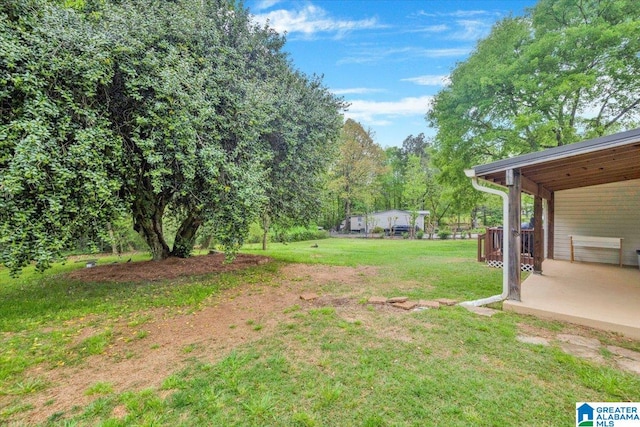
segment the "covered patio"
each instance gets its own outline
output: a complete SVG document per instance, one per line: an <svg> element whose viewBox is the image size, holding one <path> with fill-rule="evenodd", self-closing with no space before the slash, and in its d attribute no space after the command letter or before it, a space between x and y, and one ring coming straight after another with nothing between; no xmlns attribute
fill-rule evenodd
<svg viewBox="0 0 640 427"><path fill-rule="evenodd" d="M504 309L617 332L640 340L640 275L636 250L640 251L640 128L616 134L527 154L473 167L465 172L476 189L503 198L503 232L500 254L503 264L503 294L463 303L467 305L484 305L504 299ZM533 273L521 284L522 238L521 193L533 195L533 252ZM581 240L587 241L574 251L575 242ZM612 240L618 242L617 247L608 246Z"/></svg>
<svg viewBox="0 0 640 427"><path fill-rule="evenodd" d="M637 310L640 306L640 271L636 268L621 268L615 265L594 263L573 263L566 261L546 259L543 263L544 275L532 274L521 283L521 301L507 300L503 303L504 310L524 314L528 314L548 319L564 321L603 330L616 332L631 338L640 340L640 314Z"/></svg>

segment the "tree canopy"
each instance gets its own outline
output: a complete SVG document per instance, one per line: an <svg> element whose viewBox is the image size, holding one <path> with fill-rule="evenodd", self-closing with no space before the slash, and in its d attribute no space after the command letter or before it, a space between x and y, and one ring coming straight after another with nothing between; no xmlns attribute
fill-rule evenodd
<svg viewBox="0 0 640 427"><path fill-rule="evenodd" d="M438 152L437 161L447 181L456 185L464 180L462 171L472 165L551 147L573 143L584 138L600 136L636 126L640 123L640 43L640 10L634 0L541 0L523 17L509 17L496 24L488 37L480 42L467 60L457 65L451 75L451 84L438 93L426 119L439 130L434 142Z"/></svg>
<svg viewBox="0 0 640 427"><path fill-rule="evenodd" d="M318 78L308 81L299 74L291 74L286 84L274 89L278 91L275 96L279 104L277 112L272 115L269 131L264 134L263 138L270 148L269 167L267 171L266 190L267 203L263 204L261 213L263 230L263 248L266 248L266 234L271 224L283 225L300 224L307 224L318 217L322 208L322 193L326 183L325 172L328 165L332 162L337 152L338 135L342 120L336 113L336 100L323 88Z"/></svg>
<svg viewBox="0 0 640 427"><path fill-rule="evenodd" d="M218 0L158 2L149 0L103 2L89 10L81 2L78 11L38 0L9 0L0 6L0 217L0 255L3 263L15 272L34 259L41 270L79 235L97 237L116 214L130 212L136 230L145 238L155 259L190 254L198 228L209 222L218 240L230 254L240 245L251 221L267 208L274 214L295 214L310 205L311 192L284 192L287 182L308 183L312 190L340 128L342 101L329 93L318 77L310 78L294 70L282 48L286 40L267 27L254 25L248 12L231 0ZM179 224L173 248L168 247L163 221L170 216Z"/></svg>
<svg viewBox="0 0 640 427"><path fill-rule="evenodd" d="M331 167L331 180L329 184L330 188L335 191L339 200L343 202L346 228L346 232L350 231L350 218L353 204L359 202L363 208L371 207L376 191L376 186L379 177L385 170L385 159L384 152L380 146L374 142L372 132L363 128L361 124L351 119L347 119L342 128L340 139L339 153L334 163Z"/></svg>

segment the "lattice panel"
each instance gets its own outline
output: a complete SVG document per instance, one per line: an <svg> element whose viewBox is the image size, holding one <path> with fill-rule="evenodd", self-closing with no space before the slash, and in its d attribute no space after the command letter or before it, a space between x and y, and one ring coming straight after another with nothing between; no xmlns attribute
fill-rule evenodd
<svg viewBox="0 0 640 427"><path fill-rule="evenodd" d="M497 260L490 260L492 261L487 261L487 265L490 267L495 268L503 268L503 261ZM533 265L529 264L521 264L521 271L529 272L533 272Z"/></svg>
<svg viewBox="0 0 640 427"><path fill-rule="evenodd" d="M502 268L503 266L503 262L500 260L489 260L491 261L487 261L487 265L494 268Z"/></svg>

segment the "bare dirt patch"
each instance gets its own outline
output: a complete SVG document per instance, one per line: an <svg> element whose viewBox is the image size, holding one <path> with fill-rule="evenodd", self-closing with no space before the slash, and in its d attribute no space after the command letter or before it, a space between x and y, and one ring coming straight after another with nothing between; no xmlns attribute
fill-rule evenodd
<svg viewBox="0 0 640 427"><path fill-rule="evenodd" d="M162 309L150 310L139 315L146 319L145 323L133 325L123 321L108 326L113 330L114 341L103 354L91 356L79 366L64 366L51 369L41 365L29 375L40 378L51 386L29 397L22 402L33 406L32 410L21 414L19 422L42 423L54 414L62 412L69 414L72 408L85 406L96 398L85 393L95 383L109 383L115 392L159 387L168 376L186 366L187 361L195 357L203 361L216 362L237 346L251 342L273 333L279 323L287 321L290 315L285 310L298 304L301 308L322 305L332 305L351 312L364 310L356 299L369 276L377 274L377 269L370 267L340 267L296 264L281 267L277 284L249 284L224 291L209 300L204 308L196 313L176 315L174 311ZM233 264L223 264L223 256L217 254L182 260L116 264L82 269L71 273L75 280L133 282L143 280L156 280L226 271L269 262L269 258L240 255ZM323 293L323 287L336 285L353 290L352 295L335 298L321 296L320 300L304 301L299 298L301 294L307 292ZM81 329L77 342L103 330L99 325Z"/></svg>
<svg viewBox="0 0 640 427"><path fill-rule="evenodd" d="M524 323L518 323L518 331L522 334L526 336L535 336L547 339L547 340L551 340L555 338L556 333L547 329L540 327L538 327Z"/></svg>
<svg viewBox="0 0 640 427"><path fill-rule="evenodd" d="M261 256L240 254L230 263L226 263L224 254L218 253L186 258L171 258L160 261L127 262L104 265L76 270L70 273L69 277L77 280L89 282L133 282L172 279L183 276L193 276L214 273L233 271L270 262L269 257Z"/></svg>
<svg viewBox="0 0 640 427"><path fill-rule="evenodd" d="M537 345L549 346L552 342L556 344L566 353L602 365L610 365L633 373L640 374L640 352L612 345L607 345L601 341L598 335L606 335L602 332L595 331L582 326L569 324L565 324L561 333L551 331L545 328L519 323L518 328L520 334L517 338L520 342ZM606 352L611 353L611 357L605 357Z"/></svg>

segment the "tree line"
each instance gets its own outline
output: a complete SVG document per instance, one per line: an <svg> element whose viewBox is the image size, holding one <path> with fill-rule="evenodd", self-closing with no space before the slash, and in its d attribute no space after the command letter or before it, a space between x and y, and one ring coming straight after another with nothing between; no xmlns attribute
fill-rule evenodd
<svg viewBox="0 0 640 427"><path fill-rule="evenodd" d="M478 212L489 205L464 176L464 169L482 163L638 127L640 120L640 10L634 0L541 0L522 16L503 18L469 55L451 71L450 83L437 94L425 118L436 131L434 138L409 135L399 147L380 148L372 132L353 120L342 120L346 103L327 89L320 78L298 72L282 49L286 39L267 26L255 25L248 10L233 0L170 1L138 0L6 0L0 3L0 262L15 273L32 261L41 270L81 238L88 246L107 240L115 225L129 223L145 241L155 259L190 255L198 235L207 235L231 255L242 245L250 224L261 223L264 239L271 227L314 222L334 228L351 214L389 209L430 210L434 221L445 216ZM175 236L167 237L167 222L174 224Z"/></svg>
<svg viewBox="0 0 640 427"><path fill-rule="evenodd" d="M324 201L325 207L322 222L323 226L336 230L343 224L342 231L350 232L349 217L353 214L364 214L383 210L400 209L415 212L422 210L430 210L430 220L435 224L444 217L455 212L454 199L445 185L438 180L439 171L432 161L433 145L422 133L416 136L410 135L403 141L400 147L390 147L383 149L374 141L375 137L371 130L367 130L359 123L347 118L342 130L338 155L335 162L329 165Z"/></svg>
<svg viewBox="0 0 640 427"><path fill-rule="evenodd" d="M522 16L509 16L496 23L487 37L479 41L467 60L457 64L450 74L450 83L438 93L425 117L428 123L438 133L428 141L421 135L408 137L399 148L379 149L369 158L377 167L365 166L366 174L358 176L359 167L341 166L333 171L329 194L336 200L334 219L348 217L355 205L359 213L394 208L413 210L421 208L430 210L435 221L447 215L473 216L491 206L491 202L472 188L463 171L476 165L634 128L640 126L640 8L635 0L541 0ZM371 133L361 128L355 142L373 138ZM343 150L350 151L353 143L344 141ZM343 153L345 161L349 158L359 161L358 157ZM343 138L348 138L349 132L344 131ZM345 129L355 125L347 122Z"/></svg>

